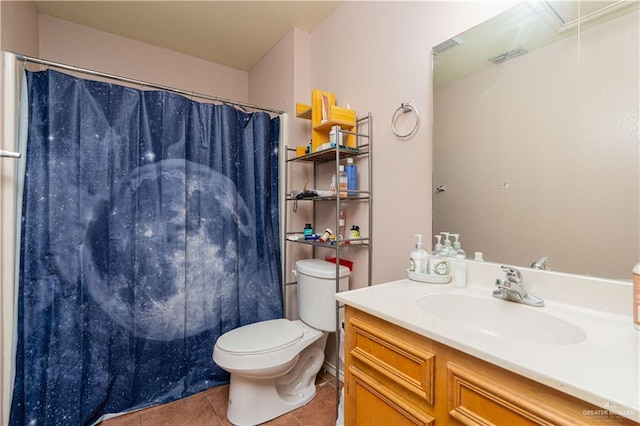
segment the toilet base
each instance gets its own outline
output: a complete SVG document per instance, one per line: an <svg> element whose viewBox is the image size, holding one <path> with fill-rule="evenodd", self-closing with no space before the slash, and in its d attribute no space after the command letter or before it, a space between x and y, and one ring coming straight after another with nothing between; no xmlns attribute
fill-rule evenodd
<svg viewBox="0 0 640 426"><path fill-rule="evenodd" d="M318 345L312 344L300 353L298 361L292 370L283 376L276 378L261 379L257 377L232 374L229 389L229 399L227 413L227 419L232 423L239 426L260 424L300 407L311 401L316 395L315 379L324 361L324 352Z"/></svg>

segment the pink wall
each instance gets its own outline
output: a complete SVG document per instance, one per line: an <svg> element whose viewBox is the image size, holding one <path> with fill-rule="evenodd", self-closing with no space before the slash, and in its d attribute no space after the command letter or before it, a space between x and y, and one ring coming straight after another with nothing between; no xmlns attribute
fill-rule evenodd
<svg viewBox="0 0 640 426"><path fill-rule="evenodd" d="M373 190L374 202L373 237L374 241L373 282L380 283L406 277L409 253L414 246L414 234L422 233L428 247L431 236L431 170L432 137L431 132L431 100L432 96L431 47L501 12L511 6L514 2L351 2L344 3L311 33L311 86L336 93L339 105L349 104L361 116L371 111L373 118ZM415 136L407 140L398 140L391 131L391 117L402 102L412 102L420 113L420 126ZM365 285L360 274L352 283L352 288ZM364 224L365 218L356 216L353 221Z"/></svg>
<svg viewBox="0 0 640 426"><path fill-rule="evenodd" d="M45 15L40 15L40 57L50 60L172 87L244 102L248 101L248 73L232 68L115 35Z"/></svg>
<svg viewBox="0 0 640 426"><path fill-rule="evenodd" d="M38 55L38 14L34 3L29 1L28 2L12 1L3 1L0 5L2 12L2 24L1 49L4 51L10 51L16 53L21 53L27 55Z"/></svg>

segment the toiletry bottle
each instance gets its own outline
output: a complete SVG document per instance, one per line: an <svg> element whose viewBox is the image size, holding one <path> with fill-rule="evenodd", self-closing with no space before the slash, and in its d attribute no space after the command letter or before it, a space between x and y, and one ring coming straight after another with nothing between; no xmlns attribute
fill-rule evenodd
<svg viewBox="0 0 640 426"><path fill-rule="evenodd" d="M415 234L418 240L416 246L415 250L411 252L410 257L409 271L423 274L427 273L428 257L428 253L424 250L422 240L421 242L422 234Z"/></svg>
<svg viewBox="0 0 640 426"><path fill-rule="evenodd" d="M332 148L338 148L338 147L343 145L343 135L340 131L340 130L339 126L333 126L330 131L330 140L329 140L331 149Z"/></svg>
<svg viewBox="0 0 640 426"><path fill-rule="evenodd" d="M640 330L640 263L637 263L633 269L633 309L634 327L638 330Z"/></svg>
<svg viewBox="0 0 640 426"><path fill-rule="evenodd" d="M355 239L360 238L360 233L359 226L357 225L352 225L350 232L349 239Z"/></svg>
<svg viewBox="0 0 640 426"><path fill-rule="evenodd" d="M348 179L346 173L344 169L344 165L339 165L339 185L340 197L347 197L348 195Z"/></svg>
<svg viewBox="0 0 640 426"><path fill-rule="evenodd" d="M337 193L336 184L336 175L334 174L333 173L330 185L330 189L333 194L335 194Z"/></svg>
<svg viewBox="0 0 640 426"><path fill-rule="evenodd" d="M465 258L466 258L466 254L464 250L462 249L461 244L459 241L459 234L450 234L456 239L453 243L453 249L455 250L456 256L461 255Z"/></svg>
<svg viewBox="0 0 640 426"><path fill-rule="evenodd" d="M441 240L442 236L440 235L435 235L436 240L436 244L435 244L432 252L432 256L435 255L439 255L442 253L443 247L441 243Z"/></svg>
<svg viewBox="0 0 640 426"><path fill-rule="evenodd" d="M466 278L466 268L465 257L461 253L456 256L454 275L454 286L460 288L466 287L467 283Z"/></svg>
<svg viewBox="0 0 640 426"><path fill-rule="evenodd" d="M429 266L428 273L436 275L449 275L449 267L448 262L446 256L443 256L443 247L441 243L441 235L436 235L437 242L434 246L433 252L429 259Z"/></svg>
<svg viewBox="0 0 640 426"><path fill-rule="evenodd" d="M340 210L339 215L339 227L338 234L339 238L344 238L345 234L346 214L344 210Z"/></svg>
<svg viewBox="0 0 640 426"><path fill-rule="evenodd" d="M353 162L353 158L347 158L347 163L345 166L345 170L347 177L348 196L352 196L356 195L357 185L357 168Z"/></svg>
<svg viewBox="0 0 640 426"><path fill-rule="evenodd" d="M443 257L455 257L455 253L452 246L450 238L451 233L449 232L441 232L442 235L444 235L445 239L443 243L444 248L443 249L443 254L442 252Z"/></svg>
<svg viewBox="0 0 640 426"><path fill-rule="evenodd" d="M320 236L318 239L318 241L322 242L326 242L330 239L332 234L333 234L331 229L327 228Z"/></svg>
<svg viewBox="0 0 640 426"><path fill-rule="evenodd" d="M305 223L305 227L303 231L303 235L306 237L312 235L313 233L313 228L311 224L309 223L307 223L306 225Z"/></svg>

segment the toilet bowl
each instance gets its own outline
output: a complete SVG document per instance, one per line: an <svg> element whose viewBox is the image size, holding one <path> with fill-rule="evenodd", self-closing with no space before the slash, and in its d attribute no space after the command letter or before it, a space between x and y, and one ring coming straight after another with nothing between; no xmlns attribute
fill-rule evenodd
<svg viewBox="0 0 640 426"><path fill-rule="evenodd" d="M336 264L318 259L307 259L296 262L298 281L298 309L301 320L276 319L254 323L237 328L221 335L216 342L213 353L213 360L218 366L231 374L227 415L228 420L236 425L254 425L265 422L308 403L315 395L315 377L324 363L324 350L328 334L336 330L335 290ZM339 266L339 291L348 289L348 268Z"/></svg>

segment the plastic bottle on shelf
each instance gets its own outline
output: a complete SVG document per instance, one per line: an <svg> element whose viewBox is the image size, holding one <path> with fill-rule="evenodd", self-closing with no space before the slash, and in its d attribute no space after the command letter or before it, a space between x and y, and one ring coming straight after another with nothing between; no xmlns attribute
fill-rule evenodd
<svg viewBox="0 0 640 426"><path fill-rule="evenodd" d="M352 225L350 232L349 239L355 239L360 238L360 233L359 226L357 225Z"/></svg>
<svg viewBox="0 0 640 426"><path fill-rule="evenodd" d="M331 129L330 134L330 138L329 142L331 148L337 148L343 145L343 135L340 131L340 130L339 126L333 126Z"/></svg>
<svg viewBox="0 0 640 426"><path fill-rule="evenodd" d="M312 224L308 223L306 223L303 231L303 235L306 237L312 235L313 235L313 229Z"/></svg>
<svg viewBox="0 0 640 426"><path fill-rule="evenodd" d="M345 234L346 214L344 210L340 210L339 215L339 220L338 237L340 238L344 238Z"/></svg>
<svg viewBox="0 0 640 426"><path fill-rule="evenodd" d="M331 229L328 228L319 236L318 241L322 242L326 242L329 241L330 238L333 233Z"/></svg>
<svg viewBox="0 0 640 426"><path fill-rule="evenodd" d="M415 234L418 240L416 244L415 250L412 251L410 255L409 271L417 273L426 274L428 267L428 253L424 250L422 240L421 241L422 235L420 234Z"/></svg>
<svg viewBox="0 0 640 426"><path fill-rule="evenodd" d="M353 158L347 158L347 163L345 166L345 170L347 177L348 196L352 196L356 195L357 185L357 166L353 162Z"/></svg>
<svg viewBox="0 0 640 426"><path fill-rule="evenodd" d="M339 176L338 180L339 184L339 189L340 197L347 197L348 195L348 180L344 165L340 165L339 168Z"/></svg>

